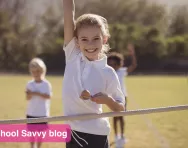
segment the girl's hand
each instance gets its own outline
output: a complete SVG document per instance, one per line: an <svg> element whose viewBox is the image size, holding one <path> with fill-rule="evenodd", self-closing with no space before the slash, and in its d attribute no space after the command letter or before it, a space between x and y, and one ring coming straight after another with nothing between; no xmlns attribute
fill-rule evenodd
<svg viewBox="0 0 188 148"><path fill-rule="evenodd" d="M32 95L42 97L44 99L50 99L51 98L50 95L46 94L44 94L37 92L31 92Z"/></svg>
<svg viewBox="0 0 188 148"><path fill-rule="evenodd" d="M26 93L31 96L38 95L39 95L39 93L30 91L31 90L27 90Z"/></svg>
<svg viewBox="0 0 188 148"><path fill-rule="evenodd" d="M32 92L30 90L26 90L26 96L27 100L30 100L32 97Z"/></svg>
<svg viewBox="0 0 188 148"><path fill-rule="evenodd" d="M98 104L107 104L105 105L109 104L109 102L113 101L111 100L113 99L106 94L101 92L99 93L98 93L91 97L91 101L96 102Z"/></svg>
<svg viewBox="0 0 188 148"><path fill-rule="evenodd" d="M31 92L28 88L26 91L27 94L30 94Z"/></svg>
<svg viewBox="0 0 188 148"><path fill-rule="evenodd" d="M36 92L33 92L29 90L26 91L27 95L32 96L40 96L40 93Z"/></svg>
<svg viewBox="0 0 188 148"><path fill-rule="evenodd" d="M91 98L90 92L88 90L84 90L81 94L80 98L84 100L87 100Z"/></svg>
<svg viewBox="0 0 188 148"><path fill-rule="evenodd" d="M41 93L37 92L32 92L32 95L39 96L41 97Z"/></svg>

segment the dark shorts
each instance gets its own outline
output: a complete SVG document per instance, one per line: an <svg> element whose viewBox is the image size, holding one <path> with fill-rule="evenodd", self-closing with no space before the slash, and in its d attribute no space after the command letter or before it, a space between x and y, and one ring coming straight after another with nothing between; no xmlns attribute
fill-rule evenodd
<svg viewBox="0 0 188 148"><path fill-rule="evenodd" d="M46 122L41 122L37 123L27 123L27 129L31 131L35 130L40 131L42 131L48 129L48 123ZM40 117L33 116L27 115L26 115L26 118L42 118ZM36 125L34 124L40 125L42 126L38 126L33 128L32 124L33 125ZM44 117L45 117L45 116L44 115Z"/></svg>
<svg viewBox="0 0 188 148"><path fill-rule="evenodd" d="M47 117L45 116L37 117L35 116L26 115L26 118L38 118ZM27 123L30 124L47 124L47 122L40 122L38 123Z"/></svg>
<svg viewBox="0 0 188 148"><path fill-rule="evenodd" d="M109 148L108 138L107 135L97 135L85 133L80 132L76 131L72 131L71 137L71 141L67 143L66 144L66 148L82 148L83 145L83 148ZM81 144L80 146L78 143L78 142ZM83 138L85 140L82 140ZM87 142L88 144L85 143ZM82 139L80 139L81 137Z"/></svg>

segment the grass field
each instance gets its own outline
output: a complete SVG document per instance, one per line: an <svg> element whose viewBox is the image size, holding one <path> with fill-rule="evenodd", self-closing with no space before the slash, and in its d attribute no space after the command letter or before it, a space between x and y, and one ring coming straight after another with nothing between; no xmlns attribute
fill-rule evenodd
<svg viewBox="0 0 188 148"><path fill-rule="evenodd" d="M162 148L166 145L170 148L188 148L188 111L179 111L177 112L163 113L153 114L142 116L132 116L126 117L126 128L125 132L128 139L128 143L126 144L126 148ZM166 106L184 104L188 104L188 82L186 77L180 76L131 76L126 79L128 90L129 97L128 100L128 110L132 109L143 108ZM24 91L26 82L31 78L28 76L22 76L0 75L0 119L21 118L25 117L26 103ZM51 115L54 116L59 115L63 115L62 108L62 101L61 97L62 81L63 78L58 76L50 76L46 77L51 81L53 88L53 97L51 101ZM0 148L24 148L29 147L29 143L0 143ZM64 144L60 143L44 143L42 147L45 148L64 148ZM110 136L110 141L112 142L114 137L112 129ZM110 111L106 108L105 106L105 111ZM161 138L164 141L161 144Z"/></svg>

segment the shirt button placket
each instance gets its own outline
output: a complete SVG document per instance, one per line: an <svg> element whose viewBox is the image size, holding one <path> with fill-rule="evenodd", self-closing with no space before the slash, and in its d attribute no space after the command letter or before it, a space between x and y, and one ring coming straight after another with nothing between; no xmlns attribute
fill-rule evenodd
<svg viewBox="0 0 188 148"><path fill-rule="evenodd" d="M87 78L89 73L89 67L87 66L90 66L86 64L86 67L84 68L82 76L84 82Z"/></svg>

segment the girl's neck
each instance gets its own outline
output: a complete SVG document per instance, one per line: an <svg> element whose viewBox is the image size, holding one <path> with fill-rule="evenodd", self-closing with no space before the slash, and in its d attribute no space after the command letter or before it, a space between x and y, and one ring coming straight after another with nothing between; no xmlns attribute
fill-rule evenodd
<svg viewBox="0 0 188 148"><path fill-rule="evenodd" d="M85 57L90 61L100 60L99 59L99 57L95 58L96 59L92 59Z"/></svg>
<svg viewBox="0 0 188 148"><path fill-rule="evenodd" d="M40 79L36 80L35 78L35 82L38 83L40 83L44 80Z"/></svg>

